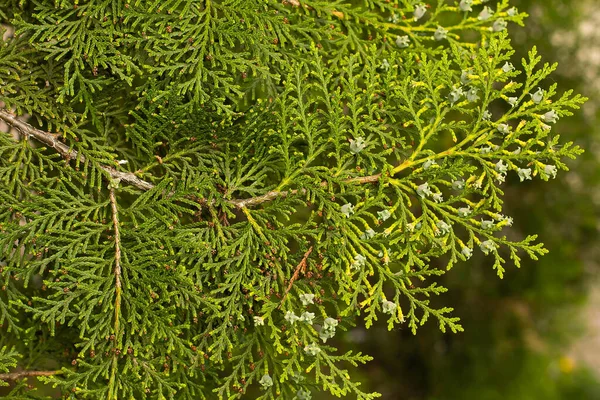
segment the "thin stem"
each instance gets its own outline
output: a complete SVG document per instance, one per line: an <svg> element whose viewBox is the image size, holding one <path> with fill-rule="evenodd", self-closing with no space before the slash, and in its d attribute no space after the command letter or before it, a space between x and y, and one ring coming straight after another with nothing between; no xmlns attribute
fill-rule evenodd
<svg viewBox="0 0 600 400"><path fill-rule="evenodd" d="M298 193L298 190L292 190L288 191L270 191L263 195L258 196L245 199L234 199L227 201L231 204L241 209L246 207L258 205L275 199L281 197L285 197ZM306 191L302 189L300 192L304 193Z"/></svg>
<svg viewBox="0 0 600 400"><path fill-rule="evenodd" d="M49 376L57 375L62 373L62 370L39 371L30 371L24 370L22 371L17 371L9 373L0 374L0 381L13 381L28 377Z"/></svg>
<svg viewBox="0 0 600 400"><path fill-rule="evenodd" d="M18 130L27 137L33 137L42 143L54 149L64 158L68 160L74 159L82 163L86 161L85 157L58 140L58 136L38 129L25 122L20 120L15 116L5 110L0 110L0 119ZM100 164L99 168L108 173L111 178L120 181L125 182L145 191L152 189L155 186L151 183L139 178L132 173L118 171L112 167Z"/></svg>
<svg viewBox="0 0 600 400"><path fill-rule="evenodd" d="M284 191L276 191L278 190L267 192L266 194L246 199L234 199L227 201L240 209L245 207L258 205L268 201L271 201L280 197L285 197L299 193L306 194L306 189L294 190ZM381 173L367 176L347 179L343 182L347 184L354 183L360 184L375 183L381 178ZM323 187L327 186L327 182L323 182L319 185Z"/></svg>
<svg viewBox="0 0 600 400"><path fill-rule="evenodd" d="M362 177L358 177L345 180L344 182L348 184L349 183L356 183L361 184L374 183L378 182L381 176L380 172L377 174Z"/></svg>
<svg viewBox="0 0 600 400"><path fill-rule="evenodd" d="M120 329L119 325L121 306L121 250L120 235L117 204L115 192L115 188L111 187L109 191L109 197L111 206L115 245L115 264L114 268L115 284L115 306L114 327L115 343L118 343ZM115 351L113 359L111 375L109 383L108 400L116 399L115 384L117 365L117 355Z"/></svg>
<svg viewBox="0 0 600 400"><path fill-rule="evenodd" d="M307 264L307 260L313 250L313 246L311 246L304 255L302 259L296 268L294 273L289 282L278 308L279 309L282 305L286 298L294 283L298 278L300 272L305 273L306 268Z"/></svg>

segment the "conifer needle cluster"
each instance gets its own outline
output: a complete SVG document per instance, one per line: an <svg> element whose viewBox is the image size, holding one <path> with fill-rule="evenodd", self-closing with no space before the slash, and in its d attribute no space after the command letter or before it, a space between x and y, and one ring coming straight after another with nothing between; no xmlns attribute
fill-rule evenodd
<svg viewBox="0 0 600 400"><path fill-rule="evenodd" d="M0 42L0 120L13 129L0 135L0 383L12 385L5 398L19 399L52 396L29 385L37 378L68 399L309 399L318 391L365 400L380 396L362 389L351 371L371 359L367 354L338 351L337 339L358 325L368 328L379 321L414 332L429 319L443 331L462 331L457 315L431 298L447 291L435 279L452 268L465 268L473 253L483 253L501 278L508 264L519 266L522 255L535 259L546 251L533 235L515 241L507 234L514 220L502 213L504 181L552 180L581 149L562 139L552 127L586 100L546 80L556 65L543 64L534 47L525 60L515 60L506 30L523 23L525 16L507 1L467 0L3 0L0 4L4 40Z"/></svg>

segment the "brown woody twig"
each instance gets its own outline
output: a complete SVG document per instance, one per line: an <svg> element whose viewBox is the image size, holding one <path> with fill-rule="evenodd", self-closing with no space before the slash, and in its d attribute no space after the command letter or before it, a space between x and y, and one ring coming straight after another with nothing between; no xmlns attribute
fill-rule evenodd
<svg viewBox="0 0 600 400"><path fill-rule="evenodd" d="M114 268L115 282L115 288L114 335L119 336L120 331L119 326L120 322L121 300L121 292L122 288L121 279L121 252L120 235L117 203L116 199L115 188L111 185L109 192L109 197L111 206L115 245L115 264ZM109 399L113 391L116 377L117 353L114 353L113 358L111 376L109 382Z"/></svg>
<svg viewBox="0 0 600 400"><path fill-rule="evenodd" d="M29 370L17 371L8 373L0 374L0 381L13 381L28 377L49 376L60 374L63 372L60 370L38 371L32 370L28 371Z"/></svg>
<svg viewBox="0 0 600 400"><path fill-rule="evenodd" d="M311 246L304 255L302 259L296 268L294 273L290 280L287 288L277 309L281 308L282 305L292 287L294 283L298 278L300 272L305 273L307 264L307 260L313 249L313 246Z"/></svg>
<svg viewBox="0 0 600 400"><path fill-rule="evenodd" d="M58 136L38 129L25 122L20 120L15 116L5 110L0 110L0 119L4 121L18 130L24 135L29 137L33 137L42 143L54 149L64 158L68 160L73 159L78 160L83 163L86 161L85 157L58 140ZM130 184L142 190L146 191L151 189L155 186L151 183L139 178L132 173L119 171L109 166L102 165L100 168L108 173L111 178L120 181Z"/></svg>

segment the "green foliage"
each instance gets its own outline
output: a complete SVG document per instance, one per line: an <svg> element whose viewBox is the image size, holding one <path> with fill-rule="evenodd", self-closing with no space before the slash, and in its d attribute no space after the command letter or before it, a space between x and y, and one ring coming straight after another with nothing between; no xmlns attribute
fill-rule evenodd
<svg viewBox="0 0 600 400"><path fill-rule="evenodd" d="M389 329L406 324L412 332L432 318L443 332L463 330L451 307L435 305L431 298L447 291L434 280L477 250L487 255L500 278L509 259L519 267L522 253L534 259L546 252L534 234L521 239L506 236L513 219L502 214L504 179L552 179L580 149L551 131L556 118L568 116L586 99L545 84L555 66L544 64L534 48L515 70L510 62L513 51L504 29L505 22L522 23L524 16L502 1L495 5L493 16L476 0L472 12L461 12L462 4L440 1L427 6L407 1L166 1L100 1L80 2L40 0L0 6L0 16L18 32L0 46L0 101L16 115L30 114L38 132L0 112L0 118L21 130L20 140L0 134L0 199L0 255L5 265L1 268L0 322L27 366L42 355L62 366L62 372L47 379L69 398L236 398L255 390L258 398L308 398L316 390L370 400L379 394L364 392L346 368L370 361L370 356L352 352L340 354L330 339L360 323L368 327L385 318ZM45 345L33 354L27 349L42 336ZM15 365L11 352L5 364L0 357L0 367ZM524 85L511 81L524 73ZM432 267L434 260L446 268Z"/></svg>
<svg viewBox="0 0 600 400"><path fill-rule="evenodd" d="M11 369L17 366L17 361L19 353L12 348L8 348L5 346L0 349L0 372L7 372ZM8 385L5 381L0 381L0 385L6 386Z"/></svg>

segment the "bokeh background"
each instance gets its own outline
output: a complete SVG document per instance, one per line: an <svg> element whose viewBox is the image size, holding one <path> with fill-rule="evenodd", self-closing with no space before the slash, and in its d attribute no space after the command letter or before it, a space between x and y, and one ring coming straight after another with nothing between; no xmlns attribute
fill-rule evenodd
<svg viewBox="0 0 600 400"><path fill-rule="evenodd" d="M507 182L505 214L514 216L516 222L510 234L516 237L537 232L551 253L537 262L524 262L520 270L509 268L503 280L499 280L485 257L479 257L457 266L442 281L450 290L441 301L454 307L456 315L461 317L465 333L442 335L434 322L427 323L414 337L406 328L388 333L383 322L368 332L358 328L346 334L343 346L368 352L377 359L361 369L363 385L382 394L384 399L427 400L508 400L600 399L600 268L599 264L600 231L600 127L599 123L600 81L600 0L512 0L511 4L530 14L525 27L510 26L511 37L517 51L512 62L516 65L532 46L537 46L545 61L560 63L547 86L556 81L561 89L572 88L590 98L584 108L571 117L560 121L554 129L566 140L574 141L587 151L583 156L569 164L571 171L550 182L536 182L526 185Z"/></svg>

